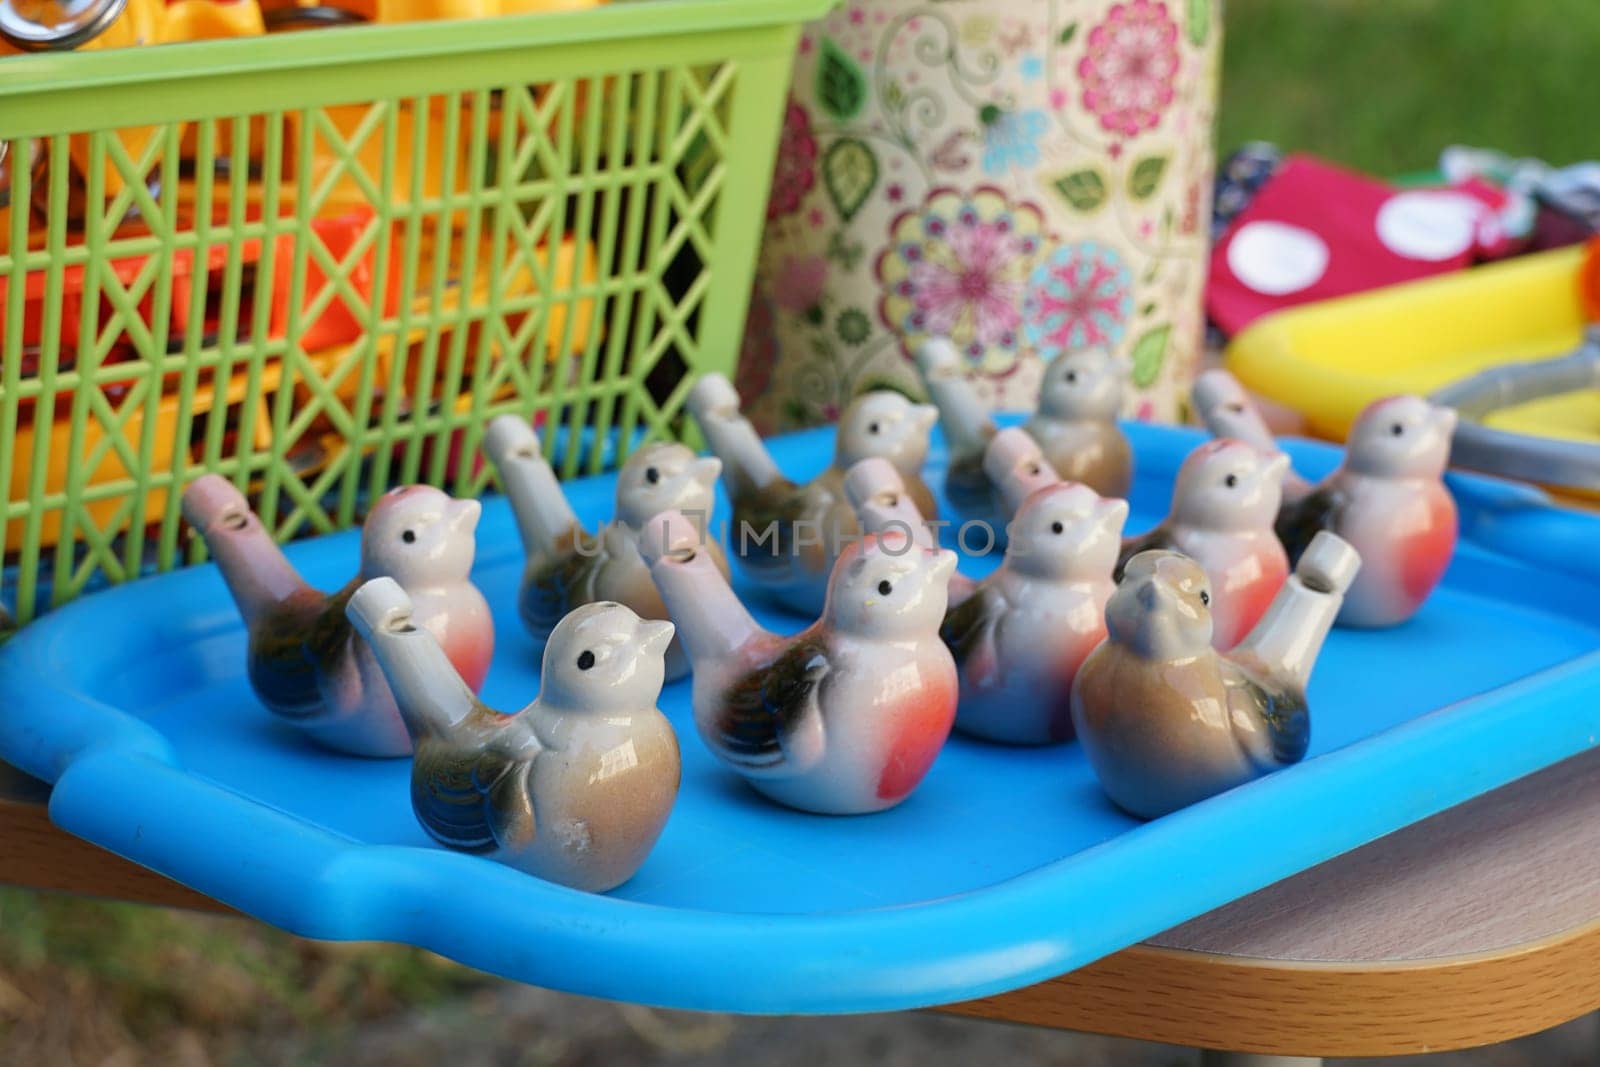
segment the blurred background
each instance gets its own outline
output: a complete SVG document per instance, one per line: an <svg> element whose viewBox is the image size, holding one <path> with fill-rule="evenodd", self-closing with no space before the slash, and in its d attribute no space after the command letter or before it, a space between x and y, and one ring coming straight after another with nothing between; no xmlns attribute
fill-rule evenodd
<svg viewBox="0 0 1600 1067"><path fill-rule="evenodd" d="M241 920L0 890L0 1064L265 1064L319 1062L402 1065L438 1062L528 1064L706 1063L966 1063L983 1059L1052 1064L1193 1064L1199 1055L1189 1050L951 1019L928 1013L830 1020L750 1020L668 1013L590 1001L502 983L414 949L305 942ZM1224 153L1248 140L1268 140L1377 174L1399 175L1431 168L1445 145L1466 143L1563 164L1595 156L1594 116L1588 112L1600 49L1600 5L1593 0L1540 0L1535 4L1472 0L1228 0L1219 150ZM1490 1050L1382 1062L1461 1066L1593 1064L1600 1058L1600 1029L1592 1017L1544 1035Z"/></svg>

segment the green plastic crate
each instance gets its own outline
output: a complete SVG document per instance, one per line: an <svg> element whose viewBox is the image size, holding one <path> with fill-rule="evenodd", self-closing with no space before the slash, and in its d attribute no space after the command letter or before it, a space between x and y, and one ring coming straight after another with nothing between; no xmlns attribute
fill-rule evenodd
<svg viewBox="0 0 1600 1067"><path fill-rule="evenodd" d="M0 537L20 622L94 584L197 558L201 547L181 535L178 490L201 471L222 472L248 491L279 538L350 525L372 492L416 479L475 494L490 477L476 457L484 421L505 411L540 419L547 452L563 456L563 475L600 469L604 440L629 445L683 432L682 400L695 372L734 369L799 23L822 14L833 0L644 0L579 12L476 21L364 27L165 47L0 59L0 141L7 146L8 206L0 208L0 469L9 473ZM333 237L314 218L344 216Z"/></svg>

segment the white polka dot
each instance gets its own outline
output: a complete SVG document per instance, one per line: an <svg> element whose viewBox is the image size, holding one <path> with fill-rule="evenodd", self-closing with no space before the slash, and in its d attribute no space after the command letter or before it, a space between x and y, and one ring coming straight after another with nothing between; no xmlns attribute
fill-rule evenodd
<svg viewBox="0 0 1600 1067"><path fill-rule="evenodd" d="M1227 254L1228 266L1239 280L1260 293L1277 296L1304 290L1317 282L1326 270L1329 258L1328 245L1316 234L1301 227L1274 221L1255 221L1245 225L1232 237Z"/></svg>
<svg viewBox="0 0 1600 1067"><path fill-rule="evenodd" d="M1477 225L1486 208L1479 200L1458 193L1435 191L1410 191L1397 194L1384 203L1377 216L1376 225L1377 234L1386 247L1398 255L1431 262L1449 259L1464 253L1473 246Z"/></svg>

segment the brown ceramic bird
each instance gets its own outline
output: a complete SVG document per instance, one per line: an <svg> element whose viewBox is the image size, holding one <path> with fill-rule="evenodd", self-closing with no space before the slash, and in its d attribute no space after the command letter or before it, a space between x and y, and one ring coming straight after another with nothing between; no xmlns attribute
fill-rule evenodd
<svg viewBox="0 0 1600 1067"><path fill-rule="evenodd" d="M1105 610L1108 636L1080 668L1073 688L1071 710L1078 739L1105 792L1120 808L1145 819L1167 814L1302 759L1311 737L1306 690L1312 667L1361 561L1354 548L1327 532L1318 535L1264 617L1241 644L1225 655L1212 649L1211 591L1204 571L1188 557L1161 549L1135 555Z"/></svg>

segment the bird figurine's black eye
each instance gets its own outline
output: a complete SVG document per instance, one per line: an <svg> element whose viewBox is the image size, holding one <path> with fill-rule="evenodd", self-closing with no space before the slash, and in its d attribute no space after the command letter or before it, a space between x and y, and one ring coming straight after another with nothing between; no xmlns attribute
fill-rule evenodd
<svg viewBox="0 0 1600 1067"><path fill-rule="evenodd" d="M590 650L584 650L578 655L576 663L579 670L587 671L593 667L596 661L594 653Z"/></svg>
<svg viewBox="0 0 1600 1067"><path fill-rule="evenodd" d="M880 425L878 421L869 422L868 430L869 434L876 435L880 433Z"/></svg>
<svg viewBox="0 0 1600 1067"><path fill-rule="evenodd" d="M1405 429L1402 423L1393 423L1390 429L1391 434L1397 437L1403 435Z"/></svg>
<svg viewBox="0 0 1600 1067"><path fill-rule="evenodd" d="M1229 473L1224 480L1225 487L1232 488L1237 487L1238 481L1238 475Z"/></svg>
<svg viewBox="0 0 1600 1067"><path fill-rule="evenodd" d="M415 531L411 529L407 529L402 532L401 537L402 541L409 544L415 542L417 538Z"/></svg>
<svg viewBox="0 0 1600 1067"><path fill-rule="evenodd" d="M1068 371L1064 376L1065 381L1070 384L1076 383L1077 379L1077 373L1074 371Z"/></svg>
<svg viewBox="0 0 1600 1067"><path fill-rule="evenodd" d="M646 482L652 485L659 483L660 479L660 473L658 469L652 466L646 469L645 474Z"/></svg>
<svg viewBox="0 0 1600 1067"><path fill-rule="evenodd" d="M1051 523L1051 533L1059 535L1064 532L1064 524L1059 520Z"/></svg>
<svg viewBox="0 0 1600 1067"><path fill-rule="evenodd" d="M877 588L880 595L887 596L891 594L893 587L891 583L886 579L879 582Z"/></svg>
<svg viewBox="0 0 1600 1067"><path fill-rule="evenodd" d="M1212 600L1208 591L1202 590L1200 593L1200 599L1203 605L1208 606Z"/></svg>

